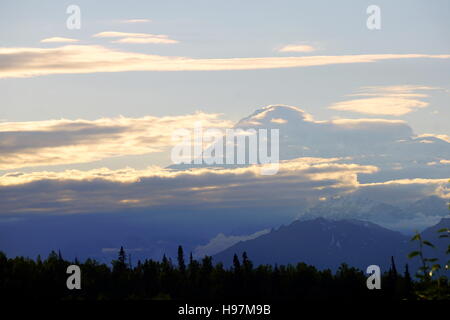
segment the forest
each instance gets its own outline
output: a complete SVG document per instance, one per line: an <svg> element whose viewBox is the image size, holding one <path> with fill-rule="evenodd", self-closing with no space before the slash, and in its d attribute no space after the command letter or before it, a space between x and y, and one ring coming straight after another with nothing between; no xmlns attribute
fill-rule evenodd
<svg viewBox="0 0 450 320"><path fill-rule="evenodd" d="M432 278L426 274L421 277L411 275L407 265L398 268L392 256L390 270L381 275L381 290L369 290L366 285L368 275L361 271L343 263L335 273L330 270L318 270L313 266L302 263L275 266L267 265L254 266L245 252L241 257L235 255L231 267L226 268L220 263L214 264L211 257L206 256L200 260L193 259L191 253L186 262L183 248L179 245L176 263L164 256L161 261L147 260L131 265L125 249L121 248L116 259L111 262L111 266L89 259L81 262L76 259L72 261L65 260L61 253L52 251L45 260L38 256L36 260L22 257L9 258L0 251L0 291L3 299L12 300L168 300L199 301L272 301L317 300L419 300L450 299L450 288L447 277ZM66 271L69 265L79 265L81 272L81 290L69 290L66 284L69 275ZM412 253L411 257L420 256L420 253Z"/></svg>

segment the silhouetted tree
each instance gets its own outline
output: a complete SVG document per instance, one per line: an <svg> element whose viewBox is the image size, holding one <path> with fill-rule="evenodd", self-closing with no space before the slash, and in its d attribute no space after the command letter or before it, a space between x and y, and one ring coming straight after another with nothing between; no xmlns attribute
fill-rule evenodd
<svg viewBox="0 0 450 320"><path fill-rule="evenodd" d="M390 272L391 272L393 277L396 278L397 276L397 271L394 258L395 257L391 256L391 265Z"/></svg>
<svg viewBox="0 0 450 320"><path fill-rule="evenodd" d="M178 262L178 265L180 272L184 274L186 270L186 266L185 265L183 249L181 245L178 248L178 254L177 258Z"/></svg>
<svg viewBox="0 0 450 320"><path fill-rule="evenodd" d="M241 268L240 262L238 256L235 254L234 253L233 260L233 265L235 273L239 273Z"/></svg>
<svg viewBox="0 0 450 320"><path fill-rule="evenodd" d="M243 252L242 259L242 264L245 272L251 272L252 268L253 270L253 265L251 261L249 260L246 252Z"/></svg>
<svg viewBox="0 0 450 320"><path fill-rule="evenodd" d="M254 267L246 253L242 253L242 264L234 254L232 268L225 268L221 263L214 265L211 257L206 256L199 262L190 255L188 265L183 268L184 258L180 246L178 264L178 268L174 268L169 258L165 254L161 261L148 260L140 261L134 266L127 264L125 250L121 247L117 260L113 260L111 268L92 259L77 263L82 270L82 290L66 290L66 267L74 262L64 260L61 253L52 252L44 261L38 257L37 261L22 257L9 258L0 251L0 299L44 299L59 300L84 299L88 300L109 299L171 299L208 300L239 299L243 301L258 299L263 300L273 299L288 300L364 300L419 299L418 293L433 287L431 282L416 282L411 278L409 268L406 264L404 274L396 274L396 283L390 283L397 272L393 258L390 271L383 273L382 290L368 290L366 286L366 276L361 270L342 264L334 275L330 270L318 270L314 267L303 263L292 265L259 265ZM442 278L439 289L440 297L450 297L450 287L448 281ZM387 288L384 283L390 284Z"/></svg>
<svg viewBox="0 0 450 320"><path fill-rule="evenodd" d="M411 299L413 296L412 287L413 289L413 283L410 275L409 268L408 264L405 265L404 280L404 295L406 299Z"/></svg>
<svg viewBox="0 0 450 320"><path fill-rule="evenodd" d="M113 263L113 272L118 273L122 273L126 270L127 270L126 258L126 254L124 249L121 245L118 255L118 259L117 260L113 260L112 265Z"/></svg>

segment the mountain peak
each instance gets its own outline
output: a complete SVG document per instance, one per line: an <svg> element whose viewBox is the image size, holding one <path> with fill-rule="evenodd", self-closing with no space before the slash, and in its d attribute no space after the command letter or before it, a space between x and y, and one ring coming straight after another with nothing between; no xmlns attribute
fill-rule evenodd
<svg viewBox="0 0 450 320"><path fill-rule="evenodd" d="M256 110L254 113L249 116L242 119L237 123L236 127L240 127L260 125L282 125L287 123L290 121L312 121L312 116L303 110L299 108L294 106L283 105L268 105Z"/></svg>
<svg viewBox="0 0 450 320"><path fill-rule="evenodd" d="M336 270L343 261L362 269L375 262L384 268L389 265L391 256L395 256L402 264L405 259L408 241L408 237L375 224L354 219L350 220L333 220L321 218L311 220L305 221L295 221L288 225L254 239L238 243L215 255L213 260L227 263L231 261L234 254L240 256L243 252L247 252L250 258L257 264L291 263L302 262L316 266L320 269L325 268Z"/></svg>

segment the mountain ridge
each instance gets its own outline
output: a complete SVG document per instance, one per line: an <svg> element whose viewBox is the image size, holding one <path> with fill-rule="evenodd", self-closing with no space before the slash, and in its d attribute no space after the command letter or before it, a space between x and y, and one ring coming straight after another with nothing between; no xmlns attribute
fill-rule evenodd
<svg viewBox="0 0 450 320"><path fill-rule="evenodd" d="M256 265L263 264L291 264L301 262L312 265L320 269L327 269L336 270L343 262L363 270L372 264L379 265L384 271L389 268L392 255L399 266L404 266L407 262L413 269L417 267L417 261L407 259L407 254L414 250L414 244L410 242L410 237L370 222L353 219L333 220L322 218L318 218L311 220L296 220L288 226L284 226L251 240L242 241L213 256L214 262L221 262L227 265L231 262L234 254L241 256L245 252ZM450 219L442 219L432 230L445 226L450 227ZM437 235L433 235L427 228L423 233L427 235L430 241L437 241ZM443 250L442 242L438 242L438 248Z"/></svg>

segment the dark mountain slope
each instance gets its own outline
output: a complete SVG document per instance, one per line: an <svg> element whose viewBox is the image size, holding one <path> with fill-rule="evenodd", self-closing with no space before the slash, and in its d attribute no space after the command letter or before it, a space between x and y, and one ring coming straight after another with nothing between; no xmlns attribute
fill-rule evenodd
<svg viewBox="0 0 450 320"><path fill-rule="evenodd" d="M214 256L214 260L224 262L227 266L232 260L234 253L241 255L245 250L254 264L284 264L302 262L313 265L320 269L327 268L334 270L343 262L365 270L368 265L374 264L379 265L383 269L389 267L391 255L396 257L397 263L402 265L407 262L406 254L410 247L409 238L398 232L392 231L372 223L355 220L327 220L323 218L318 218L313 220L303 221L296 221L288 226L284 226L267 234L252 240L239 243Z"/></svg>

